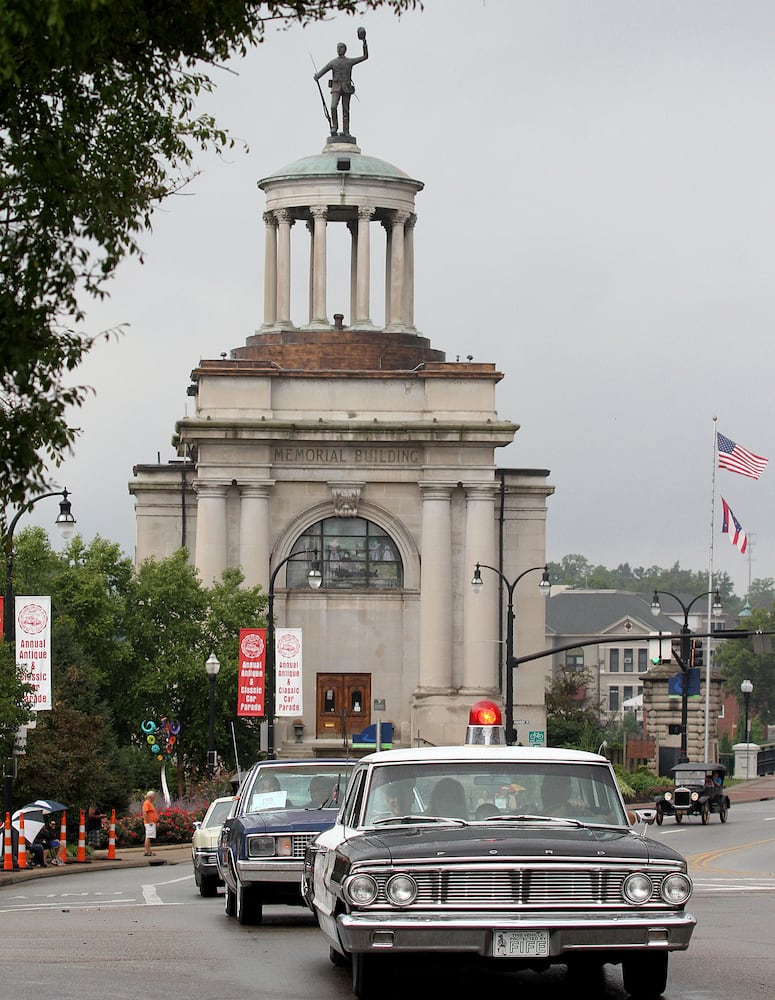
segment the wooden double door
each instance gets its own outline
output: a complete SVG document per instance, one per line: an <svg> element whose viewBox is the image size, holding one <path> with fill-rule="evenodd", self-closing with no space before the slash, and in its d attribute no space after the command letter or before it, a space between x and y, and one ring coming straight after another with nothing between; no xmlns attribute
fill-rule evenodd
<svg viewBox="0 0 775 1000"><path fill-rule="evenodd" d="M318 673L317 678L317 703L316 738L337 737L347 736L350 740L354 733L359 733L370 723L371 675L362 673Z"/></svg>

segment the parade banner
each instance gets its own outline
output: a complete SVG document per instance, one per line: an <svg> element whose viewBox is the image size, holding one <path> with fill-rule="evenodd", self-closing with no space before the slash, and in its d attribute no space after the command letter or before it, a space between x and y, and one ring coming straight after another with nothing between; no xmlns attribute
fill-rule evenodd
<svg viewBox="0 0 775 1000"><path fill-rule="evenodd" d="M264 717L265 681L266 629L242 628L240 632L238 674L238 692L237 715L247 717Z"/></svg>
<svg viewBox="0 0 775 1000"><path fill-rule="evenodd" d="M51 598L45 597L15 597L16 633L16 661L23 671L25 681L33 685L35 689L30 698L30 708L35 711L51 710Z"/></svg>
<svg viewBox="0 0 775 1000"><path fill-rule="evenodd" d="M275 701L277 716L292 716L301 717L303 713L302 686L302 630L297 628L276 630L275 649L276 678L275 683L276 696Z"/></svg>

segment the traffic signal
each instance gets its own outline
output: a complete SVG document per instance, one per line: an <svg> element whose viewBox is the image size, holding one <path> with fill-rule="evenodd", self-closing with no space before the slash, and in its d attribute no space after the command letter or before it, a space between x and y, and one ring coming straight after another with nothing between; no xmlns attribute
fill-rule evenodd
<svg viewBox="0 0 775 1000"><path fill-rule="evenodd" d="M704 664L704 658L703 643L701 639L692 639L691 655L691 665L696 668L702 667Z"/></svg>

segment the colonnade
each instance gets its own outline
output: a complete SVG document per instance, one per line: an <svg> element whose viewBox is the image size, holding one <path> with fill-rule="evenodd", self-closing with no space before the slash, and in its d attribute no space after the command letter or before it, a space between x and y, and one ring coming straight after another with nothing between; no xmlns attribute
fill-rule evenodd
<svg viewBox="0 0 775 1000"><path fill-rule="evenodd" d="M371 223L377 216L385 231L385 330L392 332L414 331L414 231L417 216L412 212L397 210L380 210L365 205L355 208L346 223L351 236L350 272L350 329L376 329L371 317ZM265 212L264 328L287 329L294 328L291 316L292 267L291 260L291 230L296 220L296 213L288 208ZM330 326L327 311L327 286L328 280L327 247L328 205L314 205L302 211L310 237L309 272L309 307L308 328L320 329Z"/></svg>
<svg viewBox="0 0 775 1000"><path fill-rule="evenodd" d="M453 675L453 635L461 630L455 627L462 615L463 653L462 687L477 691L494 686L492 642L497 634L497 587L482 588L483 593L475 593L469 582L476 562L495 564L494 499L498 486L487 483L466 486L462 594L453 564L452 492L457 485L444 482L420 482L422 508L419 686L420 690L444 692L460 685ZM239 485L239 561L247 586L268 586L272 545L270 534L270 499L274 481ZM218 578L229 564L227 495L233 483L199 481L194 485L198 496L195 565L206 586Z"/></svg>

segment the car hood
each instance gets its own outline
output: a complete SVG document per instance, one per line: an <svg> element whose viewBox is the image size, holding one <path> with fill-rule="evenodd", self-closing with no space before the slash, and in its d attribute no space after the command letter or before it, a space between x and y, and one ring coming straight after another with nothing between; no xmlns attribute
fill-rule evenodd
<svg viewBox="0 0 775 1000"><path fill-rule="evenodd" d="M362 861L443 862L464 858L495 862L497 858L512 857L561 860L582 856L602 860L622 860L643 863L651 861L683 862L682 856L664 844L640 836L630 829L579 827L546 822L539 825L494 824L486 826L404 826L367 832L350 838L340 846L340 851L348 856L351 863Z"/></svg>
<svg viewBox="0 0 775 1000"><path fill-rule="evenodd" d="M318 832L333 825L337 814L337 808L293 808L291 809L267 809L237 817L228 823L232 827L241 827L244 831L252 833L265 833L280 830L288 832Z"/></svg>

